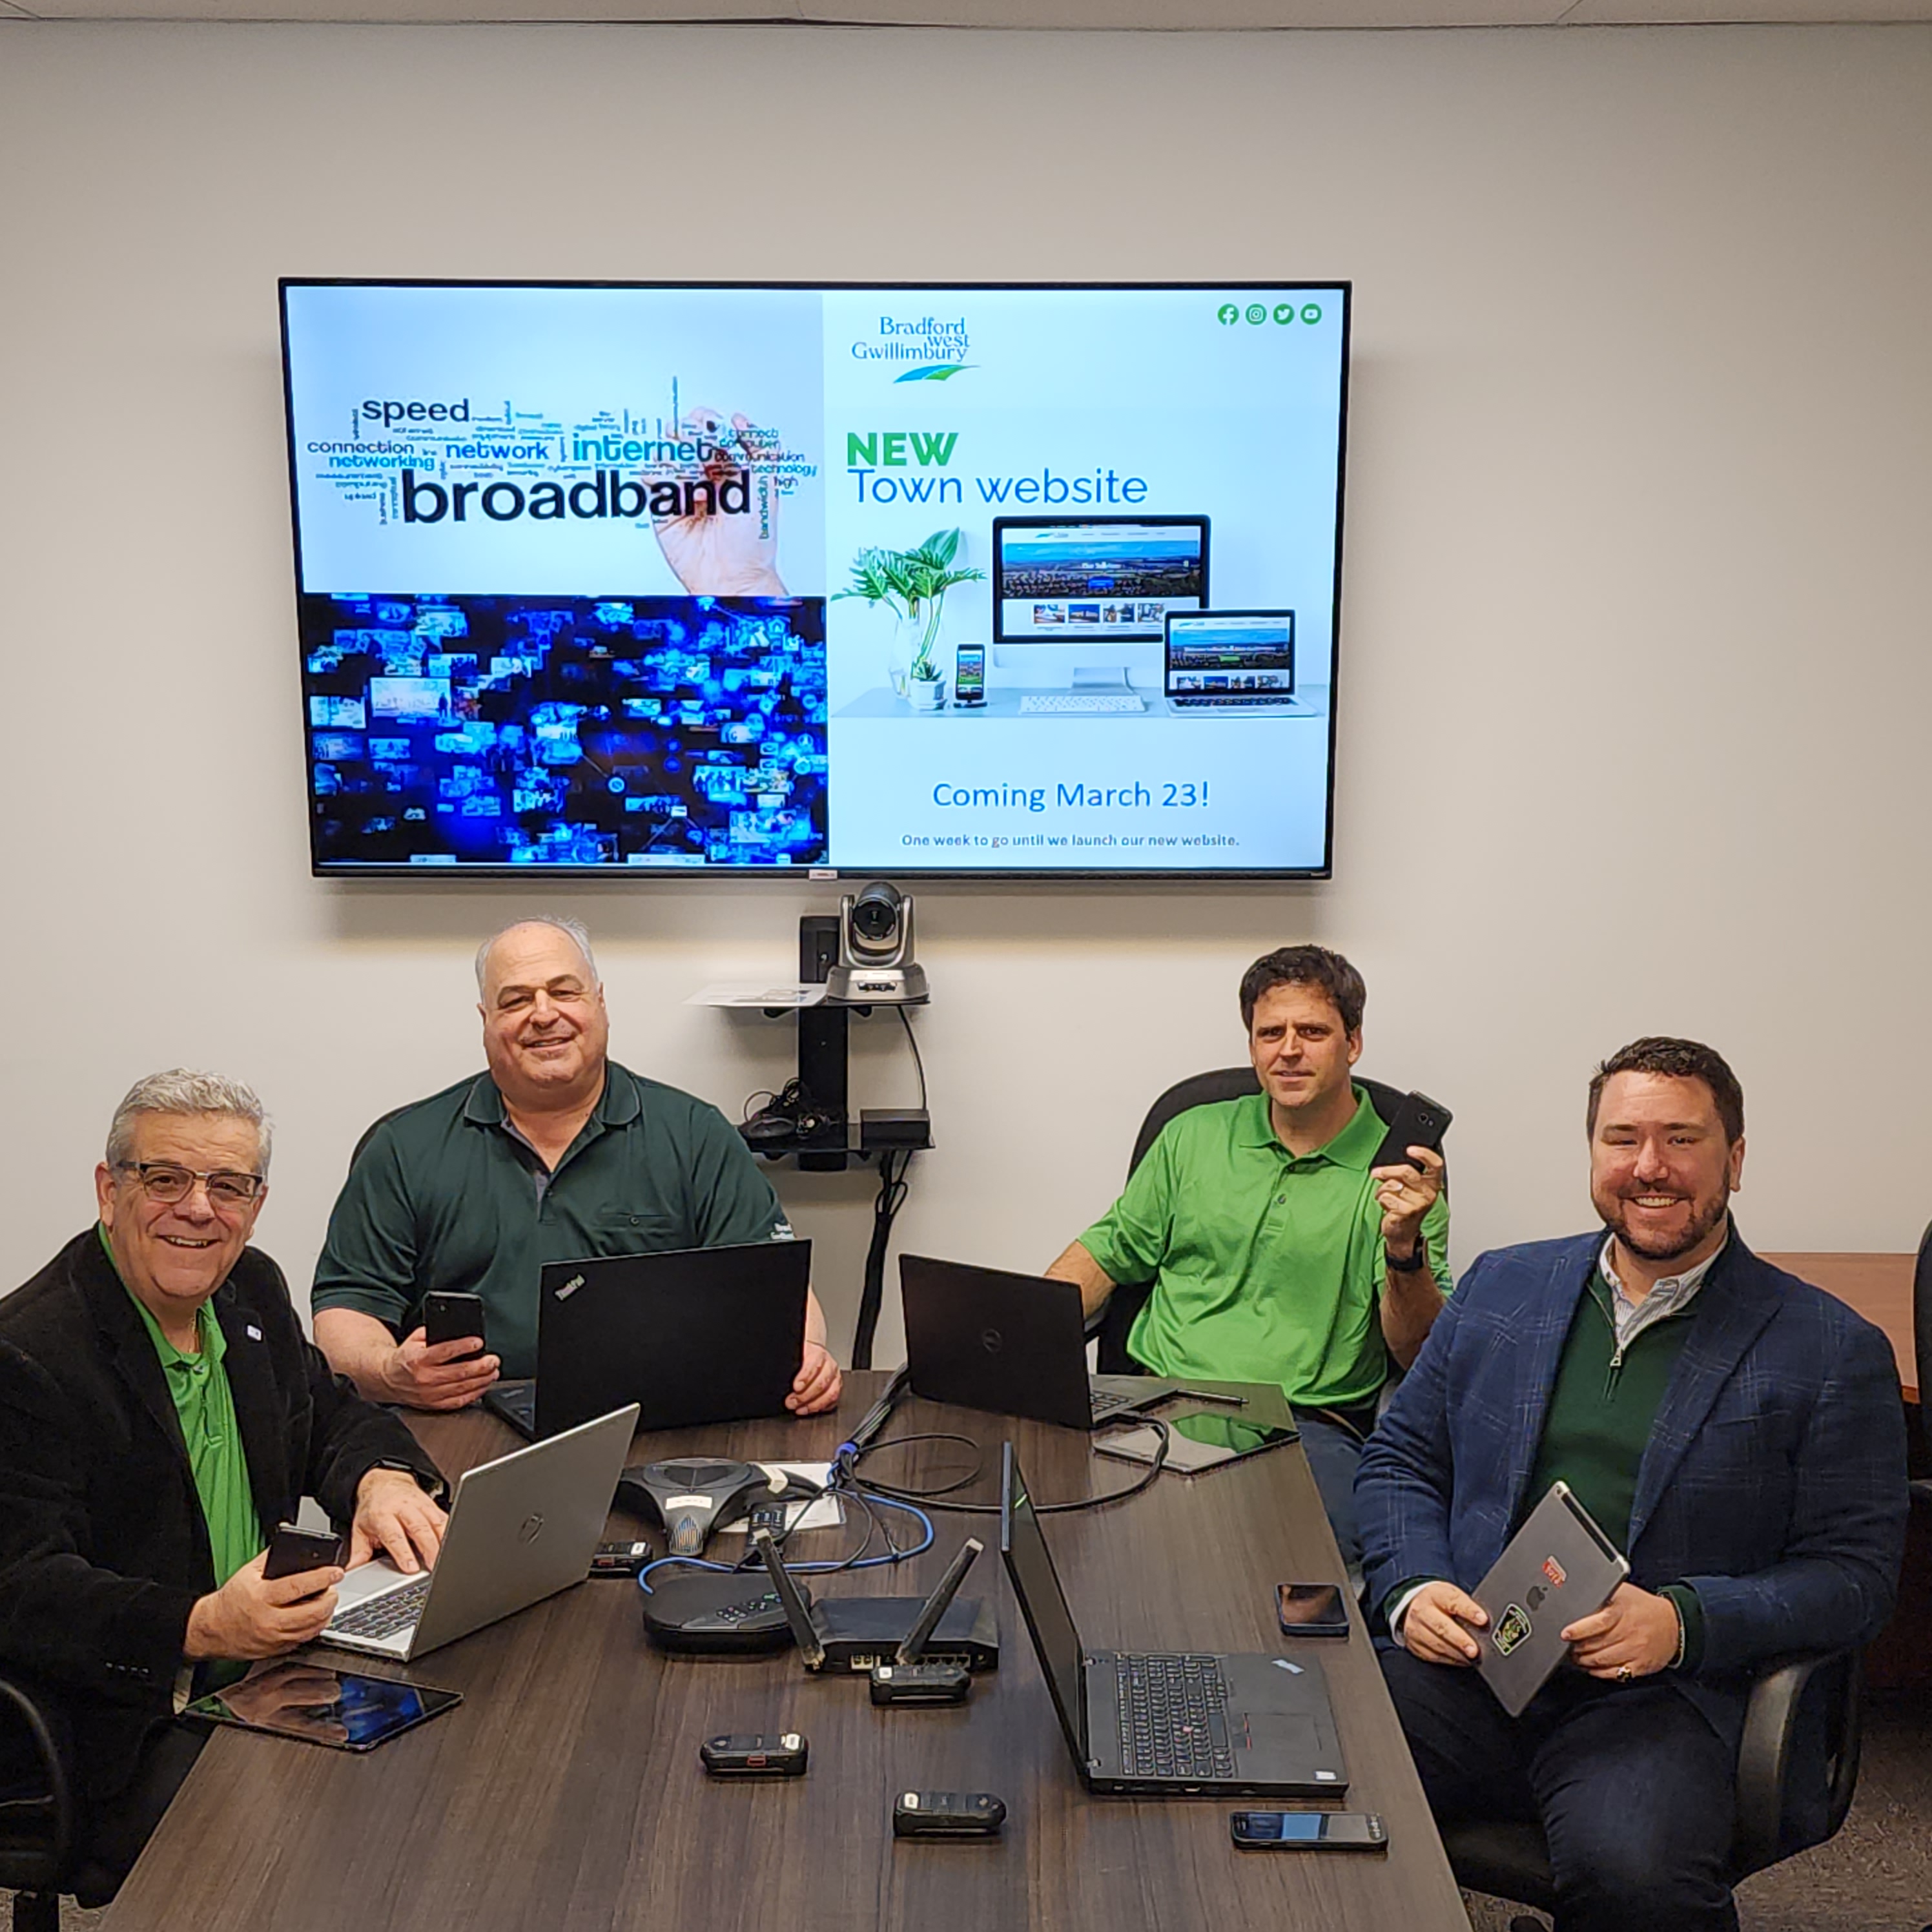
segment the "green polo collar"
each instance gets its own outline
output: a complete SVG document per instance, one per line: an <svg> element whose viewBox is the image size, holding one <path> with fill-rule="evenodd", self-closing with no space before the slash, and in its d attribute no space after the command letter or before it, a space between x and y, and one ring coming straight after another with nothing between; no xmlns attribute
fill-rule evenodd
<svg viewBox="0 0 1932 1932"><path fill-rule="evenodd" d="M103 1249L147 1330L164 1368L194 1373L221 1363L226 1351L226 1339L208 1300L202 1301L196 1312L200 1352L191 1354L179 1349L166 1336L154 1316L121 1276L109 1232L104 1223L97 1222L97 1233Z"/></svg>
<svg viewBox="0 0 1932 1932"><path fill-rule="evenodd" d="M622 1126L636 1120L642 1111L642 1099L636 1082L625 1069L607 1060L605 1082L590 1117L600 1127ZM464 1118L478 1124L508 1126L508 1122L503 1097L490 1076L486 1071L473 1082L464 1104Z"/></svg>
<svg viewBox="0 0 1932 1932"><path fill-rule="evenodd" d="M1351 1120L1328 1144L1304 1155L1295 1156L1282 1144L1274 1130L1268 1098L1265 1092L1241 1099L1233 1138L1238 1144L1254 1148L1273 1148L1287 1162L1322 1161L1366 1173L1386 1130L1362 1087L1351 1084L1358 1105Z"/></svg>

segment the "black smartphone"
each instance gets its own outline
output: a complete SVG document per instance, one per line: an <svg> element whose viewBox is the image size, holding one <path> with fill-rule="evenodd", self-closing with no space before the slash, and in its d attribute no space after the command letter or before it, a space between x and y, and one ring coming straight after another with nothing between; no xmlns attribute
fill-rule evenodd
<svg viewBox="0 0 1932 1932"><path fill-rule="evenodd" d="M1439 1153L1446 1131L1454 1118L1449 1109L1419 1091L1412 1091L1404 1096L1371 1164L1372 1167L1414 1164L1407 1150L1417 1144Z"/></svg>
<svg viewBox="0 0 1932 1932"><path fill-rule="evenodd" d="M969 709L982 705L985 702L984 685L985 646L976 644L961 644L956 647L954 700L956 706Z"/></svg>
<svg viewBox="0 0 1932 1932"><path fill-rule="evenodd" d="M278 1525L269 1545L263 1574L266 1579L277 1579L341 1564L344 1540L333 1532L308 1532L289 1522Z"/></svg>
<svg viewBox="0 0 1932 1932"><path fill-rule="evenodd" d="M422 1316L426 1342L433 1345L475 1336L479 1339L478 1354L487 1349L488 1340L484 1304L480 1295L470 1292L432 1292L424 1296Z"/></svg>
<svg viewBox="0 0 1932 1932"><path fill-rule="evenodd" d="M1322 1850L1386 1851L1388 1840L1382 1819L1376 1814L1324 1812L1244 1811L1230 1814L1231 1834L1236 1847L1244 1850L1275 1851Z"/></svg>
<svg viewBox="0 0 1932 1932"><path fill-rule="evenodd" d="M1340 1586L1327 1583L1279 1583L1276 1587L1277 1618L1283 1634L1295 1636L1346 1638L1349 1628L1346 1606Z"/></svg>

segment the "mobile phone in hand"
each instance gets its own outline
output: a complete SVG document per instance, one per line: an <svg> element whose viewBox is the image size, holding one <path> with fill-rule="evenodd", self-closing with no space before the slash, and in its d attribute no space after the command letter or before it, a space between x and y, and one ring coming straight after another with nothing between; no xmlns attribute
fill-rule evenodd
<svg viewBox="0 0 1932 1932"><path fill-rule="evenodd" d="M481 1296L470 1292L431 1292L424 1297L422 1314L426 1342L432 1346L473 1336L479 1340L478 1354L487 1349L488 1340L484 1304Z"/></svg>
<svg viewBox="0 0 1932 1932"><path fill-rule="evenodd" d="M332 1532L310 1532L286 1522L278 1526L269 1545L263 1573L266 1579L274 1580L342 1564L344 1552L343 1538Z"/></svg>
<svg viewBox="0 0 1932 1932"><path fill-rule="evenodd" d="M1372 1168L1402 1165L1415 1166L1408 1149L1419 1145L1439 1154L1446 1132L1454 1118L1449 1109L1418 1090L1406 1094L1400 1103L1371 1165Z"/></svg>

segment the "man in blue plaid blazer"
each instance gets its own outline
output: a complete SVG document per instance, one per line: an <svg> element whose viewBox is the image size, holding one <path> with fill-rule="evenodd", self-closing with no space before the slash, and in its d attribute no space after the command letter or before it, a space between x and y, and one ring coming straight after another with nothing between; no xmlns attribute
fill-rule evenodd
<svg viewBox="0 0 1932 1932"><path fill-rule="evenodd" d="M1364 1454L1356 1488L1371 1604L1390 1634L1381 1642L1385 1676L1436 1815L1536 1820L1546 1833L1557 1891L1556 1932L1729 1932L1738 1924L1727 1880L1738 1744L1754 1672L1780 1654L1863 1645L1892 1611L1907 1515L1904 1424L1894 1360L1884 1335L1835 1299L1758 1259L1738 1237L1728 1209L1744 1159L1742 1091L1720 1055L1695 1042L1648 1038L1606 1060L1592 1083L1588 1114L1592 1200L1602 1230L1484 1255L1465 1275ZM1606 1608L1565 1628L1570 1658L1516 1720L1508 1717L1472 1670L1487 1618L1468 1594L1555 1480L1565 1480L1632 1566Z"/></svg>

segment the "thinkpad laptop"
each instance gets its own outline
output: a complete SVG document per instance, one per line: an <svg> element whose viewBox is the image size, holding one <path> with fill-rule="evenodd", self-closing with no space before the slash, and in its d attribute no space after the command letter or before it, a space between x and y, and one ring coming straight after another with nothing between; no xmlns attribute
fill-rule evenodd
<svg viewBox="0 0 1932 1932"><path fill-rule="evenodd" d="M410 1577L382 1558L350 1570L339 1587L338 1609L317 1641L333 1647L409 1661L585 1579L638 1421L634 1403L572 1430L467 1471L458 1479L435 1568Z"/></svg>
<svg viewBox="0 0 1932 1932"><path fill-rule="evenodd" d="M1330 1798L1346 1792L1348 1779L1324 1678L1318 1662L1260 1654L1087 1653L1073 1622L1010 1442L1002 1450L1001 1552L1078 1774L1090 1792L1104 1796L1264 1796Z"/></svg>
<svg viewBox="0 0 1932 1932"><path fill-rule="evenodd" d="M1554 1482L1472 1594L1489 1616L1489 1625L1475 1634L1479 1647L1478 1672L1510 1715L1519 1715L1568 1654L1560 1634L1564 1627L1601 1609L1630 1570L1628 1563L1590 1517L1566 1484Z"/></svg>
<svg viewBox="0 0 1932 1932"><path fill-rule="evenodd" d="M900 1264L908 1369L913 1392L925 1399L1088 1430L1160 1402L1173 1395L1177 1385L1170 1379L1134 1376L1089 1377L1080 1291L1070 1282L916 1256L902 1256Z"/></svg>
<svg viewBox="0 0 1932 1932"><path fill-rule="evenodd" d="M580 1260L544 1265L540 1276L536 1379L500 1384L484 1395L483 1405L527 1437L548 1437L629 1402L639 1404L645 1429L657 1430L782 1414L802 1363L811 1258L809 1240L788 1240Z"/></svg>

